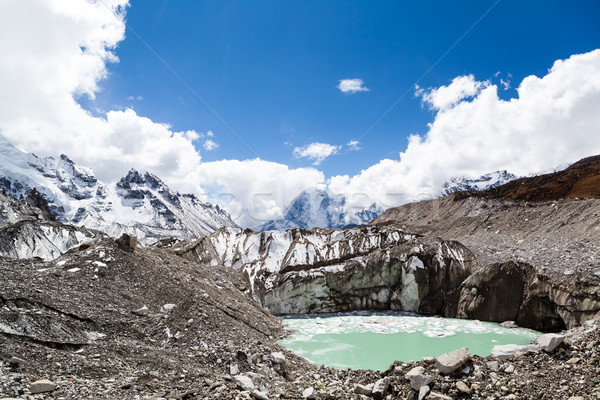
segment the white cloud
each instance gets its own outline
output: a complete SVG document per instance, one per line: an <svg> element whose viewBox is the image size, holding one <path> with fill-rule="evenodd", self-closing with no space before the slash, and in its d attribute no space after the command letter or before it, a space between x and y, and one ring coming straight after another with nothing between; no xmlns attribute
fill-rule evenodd
<svg viewBox="0 0 600 400"><path fill-rule="evenodd" d="M210 151L215 150L219 148L219 144L210 139L204 140L203 147L206 151Z"/></svg>
<svg viewBox="0 0 600 400"><path fill-rule="evenodd" d="M422 97L423 103L428 104L431 110L443 110L451 107L466 98L474 96L491 83L487 81L483 82L476 82L473 75L466 75L457 77L453 79L450 85L426 90L417 86L416 94Z"/></svg>
<svg viewBox="0 0 600 400"><path fill-rule="evenodd" d="M302 147L298 147L294 148L293 153L296 158L307 158L314 161L312 165L318 165L326 158L337 153L342 146L336 146L324 143L315 142L308 145Z"/></svg>
<svg viewBox="0 0 600 400"><path fill-rule="evenodd" d="M363 79L344 79L339 81L339 83L337 87L342 93L346 93L353 94L357 92L370 91L364 84Z"/></svg>
<svg viewBox="0 0 600 400"><path fill-rule="evenodd" d="M325 178L322 172L312 168L306 168L290 169L287 165L256 159L251 160L225 160L201 163L195 173L199 181L207 183L208 200L223 205L240 225L253 227L282 215L286 205L305 189L325 182Z"/></svg>
<svg viewBox="0 0 600 400"><path fill-rule="evenodd" d="M363 148L359 146L360 144L361 143L357 140L352 140L348 142L347 141L348 151L358 151L362 149Z"/></svg>
<svg viewBox="0 0 600 400"><path fill-rule="evenodd" d="M600 115L598 108L600 101L600 49L588 53L572 56L565 60L557 60L545 77L527 76L517 88L518 97L506 101L498 98L498 86L484 82L476 82L470 77L457 77L450 86L419 93L437 112L425 136L412 135L406 150L400 154L400 160L383 160L352 177L346 175L331 177L329 187L338 193L365 194L389 207L430 197L437 194L443 183L454 176L476 177L488 172L503 169L521 175L546 171L567 162L572 162L589 155L600 154Z"/></svg>

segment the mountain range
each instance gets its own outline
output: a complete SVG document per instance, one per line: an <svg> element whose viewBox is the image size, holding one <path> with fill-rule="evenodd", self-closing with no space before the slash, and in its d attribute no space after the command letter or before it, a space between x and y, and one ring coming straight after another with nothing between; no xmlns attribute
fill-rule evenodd
<svg viewBox="0 0 600 400"><path fill-rule="evenodd" d="M141 173L133 169L115 184L104 183L97 178L91 169L78 164L64 154L57 158L53 157L40 158L34 154L24 153L0 136L0 187L7 194L16 198L26 198L34 188L48 204L49 211L59 222L99 230L116 237L124 233L135 234L143 243L151 243L165 238L186 239L193 239L212 232L221 227L238 227L227 212L218 206L202 201L191 194L181 194L172 190L158 177L149 172Z"/></svg>

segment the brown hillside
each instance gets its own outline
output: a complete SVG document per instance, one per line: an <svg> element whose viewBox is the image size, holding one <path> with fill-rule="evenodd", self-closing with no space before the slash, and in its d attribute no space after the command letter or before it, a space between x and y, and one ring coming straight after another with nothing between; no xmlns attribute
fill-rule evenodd
<svg viewBox="0 0 600 400"><path fill-rule="evenodd" d="M501 186L480 192L465 192L455 197L457 200L467 197L499 198L537 202L556 200L563 198L600 198L600 155L591 157L585 158L573 164L565 170L533 177L517 179Z"/></svg>

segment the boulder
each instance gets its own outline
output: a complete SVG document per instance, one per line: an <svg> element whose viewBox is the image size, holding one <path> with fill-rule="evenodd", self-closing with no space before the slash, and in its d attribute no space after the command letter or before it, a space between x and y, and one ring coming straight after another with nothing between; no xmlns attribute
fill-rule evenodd
<svg viewBox="0 0 600 400"><path fill-rule="evenodd" d="M442 355L436 358L435 365L438 370L443 374L449 374L454 372L461 368L470 358L471 356L467 348L463 346L463 348Z"/></svg>
<svg viewBox="0 0 600 400"><path fill-rule="evenodd" d="M423 400L427 398L430 393L430 389L429 386L423 386L419 389L418 396L418 400Z"/></svg>
<svg viewBox="0 0 600 400"><path fill-rule="evenodd" d="M425 369L422 367L415 367L408 372L405 376L406 379L410 381L411 387L413 389L416 391L420 391L423 386L427 386L435 379L431 375L425 374Z"/></svg>
<svg viewBox="0 0 600 400"><path fill-rule="evenodd" d="M281 352L272 352L271 355L271 359L274 364L281 364L285 363L286 359L284 354Z"/></svg>
<svg viewBox="0 0 600 400"><path fill-rule="evenodd" d="M247 376L243 375L235 375L234 380L235 384L240 388L245 391L249 391L250 392L254 390L255 388L254 384L251 378Z"/></svg>
<svg viewBox="0 0 600 400"><path fill-rule="evenodd" d="M368 385L356 384L355 387L355 391L354 389L355 394L363 395L367 395L367 396L371 395L373 388L373 384Z"/></svg>
<svg viewBox="0 0 600 400"><path fill-rule="evenodd" d="M380 379L373 384L373 389L371 395L376 399L382 399L385 395L389 386L389 378L387 377L385 378Z"/></svg>
<svg viewBox="0 0 600 400"><path fill-rule="evenodd" d="M52 391L56 388L56 384L55 383L51 381L46 379L41 379L43 380L39 380L32 383L29 388L31 393L34 394L48 392Z"/></svg>
<svg viewBox="0 0 600 400"><path fill-rule="evenodd" d="M537 338L537 342L541 349L547 352L552 352L564 341L564 336L557 334L552 334L548 334L542 335Z"/></svg>

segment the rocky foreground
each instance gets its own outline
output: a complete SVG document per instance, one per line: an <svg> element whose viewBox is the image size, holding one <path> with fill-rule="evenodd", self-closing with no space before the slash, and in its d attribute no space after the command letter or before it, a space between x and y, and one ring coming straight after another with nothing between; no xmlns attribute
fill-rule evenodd
<svg viewBox="0 0 600 400"><path fill-rule="evenodd" d="M312 365L277 345L276 341L285 335L281 322L248 298L246 283L236 271L219 267L205 268L162 249L133 249L127 240L98 239L81 245L53 261L0 259L0 272L3 282L0 292L0 398L51 399L174 399L279 398L283 399L456 398L552 399L579 396L587 399L600 397L600 324L592 321L570 332L561 344L549 353L536 347L515 349L526 352L502 358L463 355L458 362L451 361L446 367L433 359L413 363L395 363L386 371L337 370Z"/></svg>

